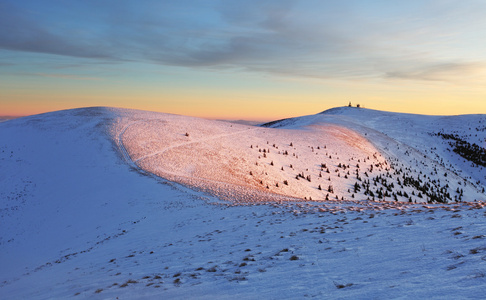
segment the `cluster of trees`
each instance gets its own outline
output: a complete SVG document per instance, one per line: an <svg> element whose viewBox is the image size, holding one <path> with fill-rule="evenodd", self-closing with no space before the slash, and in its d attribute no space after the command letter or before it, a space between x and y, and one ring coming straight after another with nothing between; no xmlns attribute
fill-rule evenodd
<svg viewBox="0 0 486 300"><path fill-rule="evenodd" d="M449 144L453 149L453 151L465 159L474 163L481 166L486 167L486 149L483 148L474 143L472 144L462 139L456 134L447 134L439 132L436 135L441 137L447 140L453 140Z"/></svg>
<svg viewBox="0 0 486 300"><path fill-rule="evenodd" d="M317 181L317 190L324 192L328 192L326 199L335 192L331 182L331 176L325 176L329 183L325 185L318 180L326 173L331 174L329 168L333 167L338 177L343 177L348 180L348 175L355 175L356 183L348 189L348 193L353 198L359 194L367 196L369 200L373 199L415 202L418 201L425 201L429 203L447 203L451 201L462 201L463 195L463 191L459 190L455 193L450 191L447 179L444 187L441 183L441 179L433 178L433 174L437 175L437 168L433 169L430 174L425 174L421 171L407 167L401 164L401 167L392 162L383 161L373 162L363 165L370 157L366 159L359 159L351 158L345 162L337 162L337 169L329 162L324 162L320 163L317 178L310 178L309 169L299 172L294 175L296 180ZM475 143L472 145L460 139L457 135L440 133L436 135L452 140L457 144L457 149L461 149L461 145L470 152L478 153ZM288 180L278 183L273 183L269 186L287 186L291 184ZM264 155L270 153L270 149L261 148L257 150ZM284 150L280 150L278 154L289 155ZM467 150L456 150L458 151L466 155ZM382 174L375 176L372 174L376 171ZM269 164L272 166L277 166L272 160ZM372 156L377 160L377 152ZM277 145L273 144L274 148L278 149ZM284 166L279 167L284 172ZM309 146L313 151L315 147ZM293 142L288 145L293 147ZM259 181L263 186L263 180ZM348 163L353 160L355 163ZM249 175L254 175L251 171ZM288 166L293 169L292 165ZM447 177L446 173L443 177Z"/></svg>
<svg viewBox="0 0 486 300"><path fill-rule="evenodd" d="M403 186L410 186L414 188L419 191L418 197L421 198L421 193L428 197L428 202L431 203L435 202L442 203L448 203L448 200L452 200L449 192L447 186L439 188L432 185L428 182L424 182L419 178L415 179L415 178L404 175L403 178ZM462 201L462 192L459 196L454 199L457 201Z"/></svg>
<svg viewBox="0 0 486 300"><path fill-rule="evenodd" d="M444 187L440 187L430 183L431 182L423 182L420 177L416 178L407 175L403 175L400 181L400 177L397 180L400 190L396 190L394 182L389 182L386 177L379 175L370 179L364 180L360 183L356 181L353 187L353 195L360 192L361 189L364 189L363 194L369 198L375 200L375 197L381 200L388 198L398 201L399 196L409 200L409 203L413 201L413 196L421 199L424 198L430 203L436 202L441 203L446 203L452 198L448 190L448 184ZM453 200L461 201L463 193L459 191ZM403 189L408 186L413 189L410 195ZM392 178L391 175L388 177Z"/></svg>
<svg viewBox="0 0 486 300"><path fill-rule="evenodd" d="M296 175L296 179L299 180L299 178L301 178L305 179L310 182L311 182L311 176L309 175L305 176L304 172L302 172Z"/></svg>

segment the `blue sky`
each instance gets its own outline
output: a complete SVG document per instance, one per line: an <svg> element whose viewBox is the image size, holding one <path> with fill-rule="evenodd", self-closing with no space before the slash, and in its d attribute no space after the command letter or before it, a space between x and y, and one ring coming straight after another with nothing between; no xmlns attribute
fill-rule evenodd
<svg viewBox="0 0 486 300"><path fill-rule="evenodd" d="M98 105L129 107L211 117L269 118L297 113L313 113L335 105L346 105L348 99L372 108L434 114L486 112L486 19L486 1L189 1L22 1L1 0L0 6L0 111L21 114L21 106L32 108L32 113L65 108Z"/></svg>

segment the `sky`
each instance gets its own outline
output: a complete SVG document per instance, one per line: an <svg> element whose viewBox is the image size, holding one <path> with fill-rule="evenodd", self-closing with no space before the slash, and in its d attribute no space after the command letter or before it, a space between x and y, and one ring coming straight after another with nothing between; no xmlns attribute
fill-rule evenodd
<svg viewBox="0 0 486 300"><path fill-rule="evenodd" d="M26 115L79 107L104 106L131 108L218 119L270 120L316 113L333 107L359 103L363 107L390 111L442 115L486 113L486 1L420 0L316 1L280 0L273 1L255 0L180 0L176 1L74 0L0 0L0 115Z"/></svg>

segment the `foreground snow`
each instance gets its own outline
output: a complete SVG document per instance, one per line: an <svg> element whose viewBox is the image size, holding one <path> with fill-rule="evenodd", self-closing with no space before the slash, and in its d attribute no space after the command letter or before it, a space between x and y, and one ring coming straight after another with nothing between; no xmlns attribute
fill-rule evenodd
<svg viewBox="0 0 486 300"><path fill-rule="evenodd" d="M380 210L386 203L367 201L281 202L235 205L208 194L166 181L138 168L135 162L146 153L134 143L129 152L120 153L117 146L130 136L129 129L152 135L146 142L157 140L151 130L139 130L148 119L164 119L172 129L189 121L184 117L100 108L91 108L52 113L9 121L0 125L0 214L0 295L7 299L88 298L92 299L171 298L298 298L309 297L330 298L435 298L482 297L486 279L485 212L476 204L422 205L395 205L393 209ZM176 144L188 143L186 137L217 148L219 142L239 134L262 131L246 126L193 119L202 128L210 128L209 134L193 129L185 136L186 128L179 128ZM153 143L153 152L177 157L175 148ZM186 178L195 171L178 168L169 161L162 171L187 172L173 176ZM258 155L246 141L229 140L247 146L241 155ZM297 148L297 136L288 131L285 138L292 137ZM204 174L212 184L220 179ZM362 142L373 151L380 146ZM205 140L204 134L219 137ZM266 144L267 135L257 138ZM127 127L137 120L138 127Z"/></svg>

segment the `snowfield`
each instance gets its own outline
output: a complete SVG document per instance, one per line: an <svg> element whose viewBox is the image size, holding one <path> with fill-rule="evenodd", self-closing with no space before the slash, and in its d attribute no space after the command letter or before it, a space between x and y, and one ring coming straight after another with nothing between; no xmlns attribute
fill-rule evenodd
<svg viewBox="0 0 486 300"><path fill-rule="evenodd" d="M329 110L320 114L273 122L261 127L158 113L112 108L87 108L55 112L6 121L0 124L0 299L144 299L307 298L483 298L486 281L486 213L484 209L486 174L482 162L486 139L486 115L438 117L401 114L344 107Z"/></svg>
<svg viewBox="0 0 486 300"><path fill-rule="evenodd" d="M372 145L367 140L350 130L337 125L319 125L303 130L287 130L256 127L170 115L139 113L132 112L131 116L123 118L114 129L114 136L118 138L119 145L127 155L127 161L133 162L137 167L161 177L213 193L226 200L242 202L259 202L275 198L307 199L322 200L331 197L335 199L351 198L351 194L346 191L351 188L349 179L357 164L362 163L378 164L380 171L386 162ZM346 163L349 167L338 166L341 162ZM335 192L328 192L330 185ZM144 121L136 121L144 117Z"/></svg>

